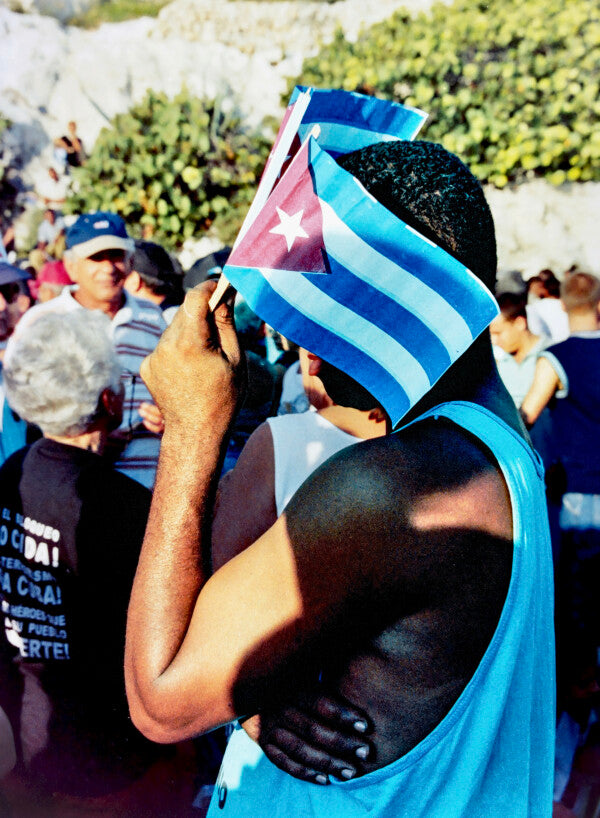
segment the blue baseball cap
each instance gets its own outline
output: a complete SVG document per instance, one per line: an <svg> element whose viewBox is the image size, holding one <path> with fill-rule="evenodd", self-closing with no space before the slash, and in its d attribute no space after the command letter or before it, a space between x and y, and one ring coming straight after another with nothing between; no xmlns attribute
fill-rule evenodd
<svg viewBox="0 0 600 818"><path fill-rule="evenodd" d="M87 258L103 250L118 249L132 254L134 248L134 243L127 233L125 223L121 217L105 210L79 216L66 233L66 250L77 258Z"/></svg>

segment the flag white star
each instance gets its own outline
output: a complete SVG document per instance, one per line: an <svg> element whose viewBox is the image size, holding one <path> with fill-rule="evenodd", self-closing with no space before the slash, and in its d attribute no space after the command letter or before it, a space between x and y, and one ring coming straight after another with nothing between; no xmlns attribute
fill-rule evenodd
<svg viewBox="0 0 600 818"><path fill-rule="evenodd" d="M291 216L286 213L277 206L277 213L280 219L280 224L268 231L274 234L279 234L285 237L288 252L291 250L294 243L297 238L308 238L308 235L301 226L301 222L304 211L303 208Z"/></svg>

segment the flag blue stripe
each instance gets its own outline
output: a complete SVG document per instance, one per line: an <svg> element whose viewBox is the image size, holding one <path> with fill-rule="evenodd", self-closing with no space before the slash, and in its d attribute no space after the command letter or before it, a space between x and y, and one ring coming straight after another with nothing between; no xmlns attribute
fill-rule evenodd
<svg viewBox="0 0 600 818"><path fill-rule="evenodd" d="M431 386L429 379L419 360L415 358L398 342L374 324L365 319L359 314L332 299L325 293L317 288L305 277L294 272L278 270L261 269L260 273L266 278L274 291L278 292L294 308L346 341L357 345L365 353L389 372L403 387L413 403L421 397Z"/></svg>
<svg viewBox="0 0 600 818"><path fill-rule="evenodd" d="M374 395L379 403L385 407L394 425L410 410L411 403L403 387L380 365L351 342L344 339L312 320L292 306L273 289L256 268L225 265L224 274L236 289L241 292L251 308L266 322L275 328L292 341L307 349L347 373ZM281 275L289 275L289 271L279 271Z"/></svg>
<svg viewBox="0 0 600 818"><path fill-rule="evenodd" d="M335 161L315 145L311 145L311 168L316 194L337 213L344 213L343 221L352 232L357 234L374 250L412 273L433 291L437 293L459 314L463 317L473 337L477 336L499 311L493 296L467 268L443 250L417 234L366 192L353 176L340 168ZM465 276L470 279L473 286L465 286ZM404 230L400 242L398 230Z"/></svg>
<svg viewBox="0 0 600 818"><path fill-rule="evenodd" d="M363 281L377 288L391 299L411 312L442 342L452 362L472 342L473 336L467 322L448 302L412 273L376 251L358 235L353 232L326 202L321 202L323 218L323 233L326 251Z"/></svg>
<svg viewBox="0 0 600 818"><path fill-rule="evenodd" d="M452 360L446 348L437 336L419 318L366 281L352 273L345 264L341 264L329 253L331 275L315 274L305 274L312 284L326 293L337 302L343 304L378 326L385 332L400 343L411 355L419 360L426 372L432 385L451 364Z"/></svg>
<svg viewBox="0 0 600 818"><path fill-rule="evenodd" d="M330 122L357 125L363 121L366 128L381 133L385 133L409 140L415 137L427 116L423 111L386 100L337 89L330 90L312 89L312 96L306 113L303 119L304 123L317 123ZM309 89L297 85L291 97L290 104L296 100L300 93Z"/></svg>

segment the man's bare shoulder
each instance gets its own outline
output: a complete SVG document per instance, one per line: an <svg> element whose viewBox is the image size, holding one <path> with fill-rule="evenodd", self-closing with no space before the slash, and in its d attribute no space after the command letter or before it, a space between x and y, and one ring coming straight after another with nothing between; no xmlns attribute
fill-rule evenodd
<svg viewBox="0 0 600 818"><path fill-rule="evenodd" d="M298 514L301 508L309 505L322 511L330 518L326 505L334 512L360 510L401 516L408 523L411 509L415 503L443 493L450 494L461 490L479 480L487 482L501 492L506 492L504 480L494 457L479 440L466 431L445 419L425 419L386 437L373 439L343 450L331 458L306 481L286 510L288 520Z"/></svg>
<svg viewBox="0 0 600 818"><path fill-rule="evenodd" d="M312 563L311 552L318 551L325 566L334 558L360 566L348 569L356 582L363 582L367 595L376 587L401 588L416 587L451 560L467 561L471 548L480 548L482 542L505 543L509 552L512 539L512 516L508 490L494 458L478 440L449 421L427 419L384 438L374 439L343 451L329 460L304 483L286 509L287 529L301 567L305 558Z"/></svg>

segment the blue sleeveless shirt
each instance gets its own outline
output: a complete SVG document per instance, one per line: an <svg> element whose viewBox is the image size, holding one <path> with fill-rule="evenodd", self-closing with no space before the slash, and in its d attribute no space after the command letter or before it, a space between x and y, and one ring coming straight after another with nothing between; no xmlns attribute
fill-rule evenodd
<svg viewBox="0 0 600 818"><path fill-rule="evenodd" d="M439 406L420 417L448 418L478 438L494 455L505 479L512 503L514 548L510 585L498 625L478 668L448 714L425 739L393 763L357 779L321 786L297 780L276 768L239 727L231 737L207 816L239 818L365 818L551 818L552 802L555 718L555 684L552 563L541 461L523 439L488 410L471 403L455 402Z"/></svg>
<svg viewBox="0 0 600 818"><path fill-rule="evenodd" d="M560 380L563 387L558 390L551 411L553 455L563 464L566 472L567 484L566 491L588 494L600 494L600 381L596 374L600 366L600 331L586 331L572 334L568 339L545 350L541 355L548 359Z"/></svg>

